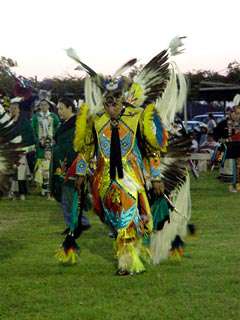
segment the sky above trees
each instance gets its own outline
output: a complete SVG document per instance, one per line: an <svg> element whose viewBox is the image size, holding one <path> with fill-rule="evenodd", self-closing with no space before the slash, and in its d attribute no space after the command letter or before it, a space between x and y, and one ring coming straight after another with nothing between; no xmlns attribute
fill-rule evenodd
<svg viewBox="0 0 240 320"><path fill-rule="evenodd" d="M186 52L181 56L177 57L177 61L184 72L196 69L213 70L224 73L229 62L240 59L240 43L238 39L240 3L238 0L219 1L215 0L210 1L172 0L167 1L151 0L146 1L128 0L117 1L113 0L66 0L33 0L2 0L0 25L1 33L0 56L6 56L18 61L18 66L15 71L25 76L32 76L36 75L40 78L70 74L74 75L75 64L65 55L64 48L73 47L77 50L82 60L100 72L111 73L127 59L135 57L140 58L140 63L144 63L159 51L165 48L173 37L177 35L183 35L187 36L185 43Z"/></svg>

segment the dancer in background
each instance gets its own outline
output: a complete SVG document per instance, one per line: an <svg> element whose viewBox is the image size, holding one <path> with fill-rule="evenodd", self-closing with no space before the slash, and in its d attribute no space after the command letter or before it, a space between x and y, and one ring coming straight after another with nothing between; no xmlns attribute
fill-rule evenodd
<svg viewBox="0 0 240 320"><path fill-rule="evenodd" d="M44 196L50 197L49 186L50 167L51 157L50 155L54 141L54 136L59 125L59 120L58 116L54 113L50 112L51 103L47 99L42 99L39 104L40 111L33 115L32 124L37 141L36 156L35 176L35 180L41 188L41 195Z"/></svg>
<svg viewBox="0 0 240 320"><path fill-rule="evenodd" d="M232 168L232 179L231 184L229 187L229 192L240 192L240 95L238 94L234 97L233 104L233 108L228 117L224 120L218 124L214 131L214 135L215 139L221 142L220 146L216 150L213 158L213 162L216 161L221 163L222 167L227 167L227 164L231 164Z"/></svg>
<svg viewBox="0 0 240 320"><path fill-rule="evenodd" d="M14 98L11 103L9 111L12 119L15 125L16 134L22 136L22 145L26 148L22 149L21 156L16 164L16 172L12 182L9 198L13 199L15 198L15 194L18 193L21 200L25 200L28 192L27 186L27 182L28 178L31 174L29 167L27 155L35 151L35 146L36 140L31 124L30 120L22 116L20 111L19 100L18 98Z"/></svg>

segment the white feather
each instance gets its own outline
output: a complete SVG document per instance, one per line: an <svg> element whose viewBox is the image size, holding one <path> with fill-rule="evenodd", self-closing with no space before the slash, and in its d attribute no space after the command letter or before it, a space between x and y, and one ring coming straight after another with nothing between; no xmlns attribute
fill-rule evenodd
<svg viewBox="0 0 240 320"><path fill-rule="evenodd" d="M161 98L158 99L156 103L156 109L165 127L168 129L170 128L172 122L173 122L176 111L177 99L177 89L178 91L177 84L177 79L176 75L175 70L174 68L171 68L170 73L170 78L167 85L165 90Z"/></svg>
<svg viewBox="0 0 240 320"><path fill-rule="evenodd" d="M175 237L177 233L177 225L175 221L170 221L170 224L166 221L162 230L156 232L152 234L151 238L150 247L151 254L152 256L153 264L158 264L165 260L169 258L169 252L171 248L171 244Z"/></svg>
<svg viewBox="0 0 240 320"><path fill-rule="evenodd" d="M187 97L187 90L188 92L187 83L185 77L181 71L180 70L176 63L173 63L177 74L178 84L179 88L178 89L178 95L176 108L176 112L181 112L183 109L186 103Z"/></svg>
<svg viewBox="0 0 240 320"><path fill-rule="evenodd" d="M86 78L85 79L85 98L86 102L89 107L90 113L92 115L94 115L99 112L103 111L102 93L101 92L100 88L96 85L95 81L90 78L92 77L88 77Z"/></svg>
<svg viewBox="0 0 240 320"><path fill-rule="evenodd" d="M0 115L4 113L5 111L5 110L1 104L0 105Z"/></svg>
<svg viewBox="0 0 240 320"><path fill-rule="evenodd" d="M236 94L233 100L233 106L239 106L240 104L240 94Z"/></svg>
<svg viewBox="0 0 240 320"><path fill-rule="evenodd" d="M22 137L20 136L18 136L16 137L9 142L17 144L22 142Z"/></svg>
<svg viewBox="0 0 240 320"><path fill-rule="evenodd" d="M11 99L10 102L13 103L20 103L23 99L23 97L15 97Z"/></svg>
<svg viewBox="0 0 240 320"><path fill-rule="evenodd" d="M0 118L0 123L2 124L10 120L11 118L9 114L7 113L6 112L2 105L0 105L0 115L4 115ZM14 121L10 121L6 126L6 127L10 126L13 122Z"/></svg>
<svg viewBox="0 0 240 320"><path fill-rule="evenodd" d="M187 224L191 217L191 206L190 185L190 179L189 174L187 174L185 183L181 187L181 188L177 190L173 196L173 202L175 206L181 214L182 215L173 212L173 217L177 224L177 234L178 234L182 237L186 237L187 228Z"/></svg>
<svg viewBox="0 0 240 320"><path fill-rule="evenodd" d="M186 181L179 189L174 191L174 194L170 195L173 197L173 203L179 212L172 211L170 217L170 223L165 222L163 229L152 234L151 238L150 247L152 258L154 264L158 264L167 259L169 255L169 251L171 248L171 244L177 235L181 236L183 239L186 235L187 229L187 224L190 219L191 215L191 209L190 186L190 178L187 174ZM164 164L170 164L175 160L172 158L163 158L162 171L163 175L166 168Z"/></svg>
<svg viewBox="0 0 240 320"><path fill-rule="evenodd" d="M69 57L75 61L79 63L81 63L80 59L76 52L73 48L72 48L65 49L66 52Z"/></svg>
<svg viewBox="0 0 240 320"><path fill-rule="evenodd" d="M170 77L167 85L162 97L157 100L156 105L156 109L163 123L167 129L170 129L172 121L174 123L174 119L177 112L181 112L186 102L187 90L187 86L186 81L184 75L180 71L177 65L173 62L171 62Z"/></svg>
<svg viewBox="0 0 240 320"><path fill-rule="evenodd" d="M169 48L171 55L174 56L180 54L185 50L182 48L184 44L183 45L182 39L187 38L185 37L181 37L177 36L175 37L170 41Z"/></svg>
<svg viewBox="0 0 240 320"><path fill-rule="evenodd" d="M10 116L6 113L0 120L0 123L4 123L10 120ZM12 123L12 122L11 120L8 124L7 126L6 124L6 127L11 125Z"/></svg>

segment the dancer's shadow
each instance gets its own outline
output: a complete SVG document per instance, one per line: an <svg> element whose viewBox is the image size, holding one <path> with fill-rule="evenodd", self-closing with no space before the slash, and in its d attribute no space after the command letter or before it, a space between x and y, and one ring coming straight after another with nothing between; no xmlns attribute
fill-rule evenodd
<svg viewBox="0 0 240 320"><path fill-rule="evenodd" d="M60 204L55 201L54 202L55 205L51 208L51 211L49 211L48 216L49 224L51 225L62 224L64 219L62 209L60 205Z"/></svg>
<svg viewBox="0 0 240 320"><path fill-rule="evenodd" d="M92 254L98 256L99 256L105 260L108 261L112 262L113 261L114 249L113 251L114 244L114 240L109 238L108 234L108 230L105 226L101 225L102 226L96 226L95 222L89 230L83 232L83 233L80 238L80 245L85 248Z"/></svg>

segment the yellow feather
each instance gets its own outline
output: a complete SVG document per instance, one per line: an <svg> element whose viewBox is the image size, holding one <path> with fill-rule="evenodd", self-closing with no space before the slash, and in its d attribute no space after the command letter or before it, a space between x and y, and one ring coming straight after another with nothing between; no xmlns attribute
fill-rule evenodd
<svg viewBox="0 0 240 320"><path fill-rule="evenodd" d="M151 146L155 149L159 148L158 147L157 139L156 138L156 133L154 132L153 125L153 115L155 107L155 105L154 104L150 104L145 108L144 113L143 125L144 135Z"/></svg>
<svg viewBox="0 0 240 320"><path fill-rule="evenodd" d="M156 133L156 129L153 120L153 118L155 110L155 105L151 103L152 104L147 105L147 106L144 111L143 122L143 132L145 137L147 141L154 151L158 150L164 153L168 152L167 151L167 146L168 144L166 140L164 143L164 145L160 146L157 140ZM164 134L167 135L166 130Z"/></svg>
<svg viewBox="0 0 240 320"><path fill-rule="evenodd" d="M83 147L87 129L87 122L88 112L89 108L88 108L87 104L83 103L80 109L80 111L77 117L75 134L74 141L74 150L77 152L81 151L82 147Z"/></svg>

